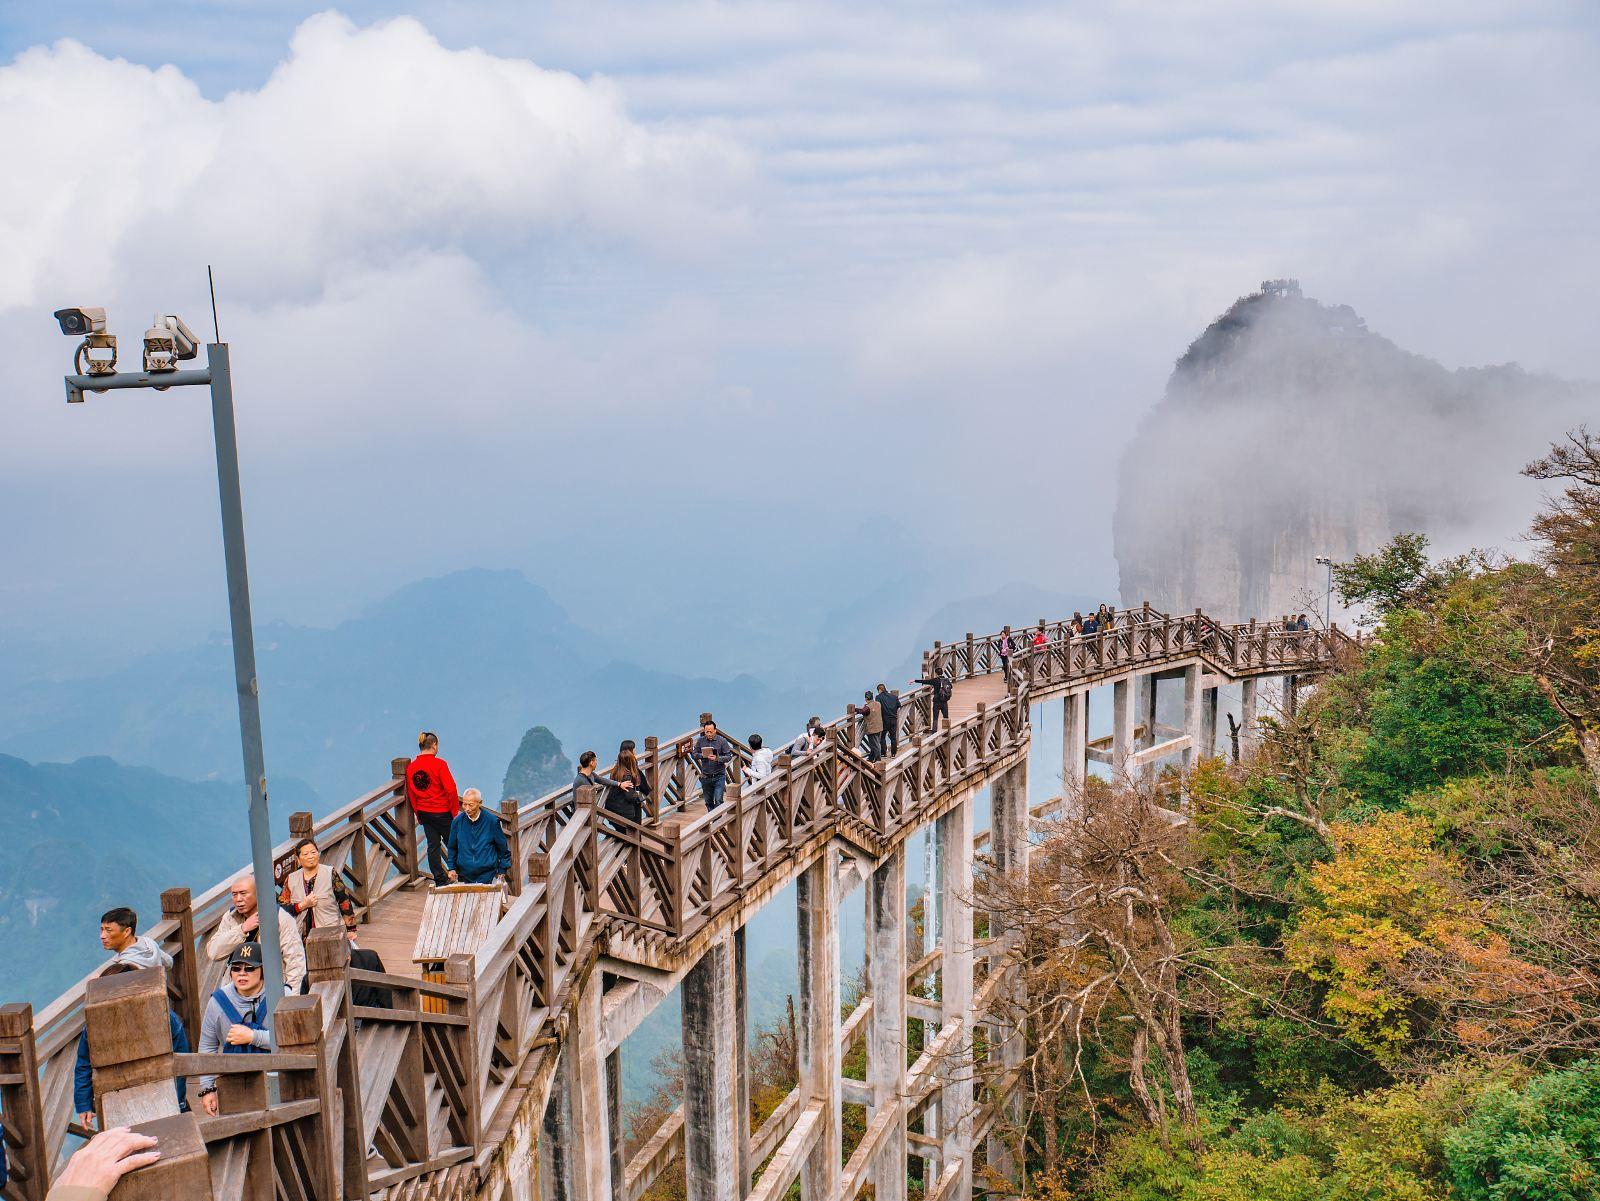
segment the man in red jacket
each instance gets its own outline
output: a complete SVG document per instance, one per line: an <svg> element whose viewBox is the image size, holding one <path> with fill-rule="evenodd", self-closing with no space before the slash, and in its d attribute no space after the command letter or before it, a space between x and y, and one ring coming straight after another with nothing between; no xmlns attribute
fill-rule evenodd
<svg viewBox="0 0 1600 1201"><path fill-rule="evenodd" d="M460 810L458 791L446 761L438 755L438 736L425 730L419 736L419 753L406 767L405 782L407 798L426 837L428 865L437 887L449 884L444 846L453 819Z"/></svg>

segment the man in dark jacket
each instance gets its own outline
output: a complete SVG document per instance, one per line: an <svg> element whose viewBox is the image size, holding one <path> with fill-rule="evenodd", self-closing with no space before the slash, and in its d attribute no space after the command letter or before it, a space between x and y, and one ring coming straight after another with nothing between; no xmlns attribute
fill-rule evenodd
<svg viewBox="0 0 1600 1201"><path fill-rule="evenodd" d="M694 738L691 748L692 761L700 778L703 798L708 810L715 810L722 802L726 785L727 770L735 758L733 746L727 738L721 735L711 714L705 712L701 717L701 733Z"/></svg>
<svg viewBox="0 0 1600 1201"><path fill-rule="evenodd" d="M897 693L889 691L883 682L877 686L876 700L882 708L884 739L887 745L887 755L891 758L898 752L898 722L897 718L900 701Z"/></svg>
<svg viewBox="0 0 1600 1201"><path fill-rule="evenodd" d="M932 731L936 732L939 725L939 719L943 717L945 724L949 726L949 700L953 691L953 684L949 677L939 672L931 677L916 678L915 683L931 687L933 704Z"/></svg>
<svg viewBox="0 0 1600 1201"><path fill-rule="evenodd" d="M481 794L476 788L470 788L461 795L462 812L456 816L451 825L447 847L450 881L466 883L488 883L505 876L510 866L509 847L498 816L483 813Z"/></svg>

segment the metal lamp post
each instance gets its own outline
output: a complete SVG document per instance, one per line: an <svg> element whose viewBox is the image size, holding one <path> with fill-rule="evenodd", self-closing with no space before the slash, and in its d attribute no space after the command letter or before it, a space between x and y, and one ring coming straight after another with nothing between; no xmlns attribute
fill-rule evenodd
<svg viewBox="0 0 1600 1201"><path fill-rule="evenodd" d="M206 344L207 368L197 369L67 375L65 379L67 401L80 404L86 391L150 389L208 385L210 389L244 774L249 794L249 829L264 975L263 1004L269 1011L282 994L283 978L279 939L279 916L268 805L243 524L241 492L228 345L220 342Z"/></svg>
<svg viewBox="0 0 1600 1201"><path fill-rule="evenodd" d="M1315 560L1317 564L1325 566L1327 570L1327 581L1325 593L1325 628L1331 628L1331 606L1332 572L1333 561L1329 555L1318 555Z"/></svg>

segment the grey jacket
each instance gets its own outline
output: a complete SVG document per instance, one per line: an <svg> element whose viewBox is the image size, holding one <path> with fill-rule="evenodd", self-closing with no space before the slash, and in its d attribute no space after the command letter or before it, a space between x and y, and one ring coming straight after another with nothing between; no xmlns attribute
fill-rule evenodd
<svg viewBox="0 0 1600 1201"><path fill-rule="evenodd" d="M202 1023L198 1050L200 1054L221 1053L227 1045L226 1035L232 1023L213 994L208 1000ZM249 999L242 997L230 979L220 989L241 1016L251 1016L262 999L260 995ZM264 1051L272 1051L272 1038L269 1028L254 1032L252 1041L254 1046ZM201 1076L202 1090L214 1086L216 1076Z"/></svg>
<svg viewBox="0 0 1600 1201"><path fill-rule="evenodd" d="M155 967L171 968L173 962L172 957L147 936L138 936L134 943L113 957L112 963L124 963L140 969Z"/></svg>

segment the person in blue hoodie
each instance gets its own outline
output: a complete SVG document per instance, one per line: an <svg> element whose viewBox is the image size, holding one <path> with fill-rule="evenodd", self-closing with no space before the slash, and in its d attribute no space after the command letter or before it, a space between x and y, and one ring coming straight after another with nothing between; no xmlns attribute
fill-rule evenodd
<svg viewBox="0 0 1600 1201"><path fill-rule="evenodd" d="M510 851L499 817L483 812L481 793L476 789L467 789L460 797L461 811L452 821L448 835L447 850L448 875L451 882L470 883L490 883L506 875L510 866Z"/></svg>
<svg viewBox="0 0 1600 1201"><path fill-rule="evenodd" d="M93 1079L87 1030L80 1031L77 1047L74 1077L74 1108L80 1125L91 1130L97 1125L94 1107ZM169 1028L173 1052L184 1054L190 1053L190 1045L184 1028L177 1014L169 1008ZM180 1112L188 1112L185 1079L180 1076L174 1081ZM134 965L121 961L115 961L101 973L102 977L138 970Z"/></svg>

